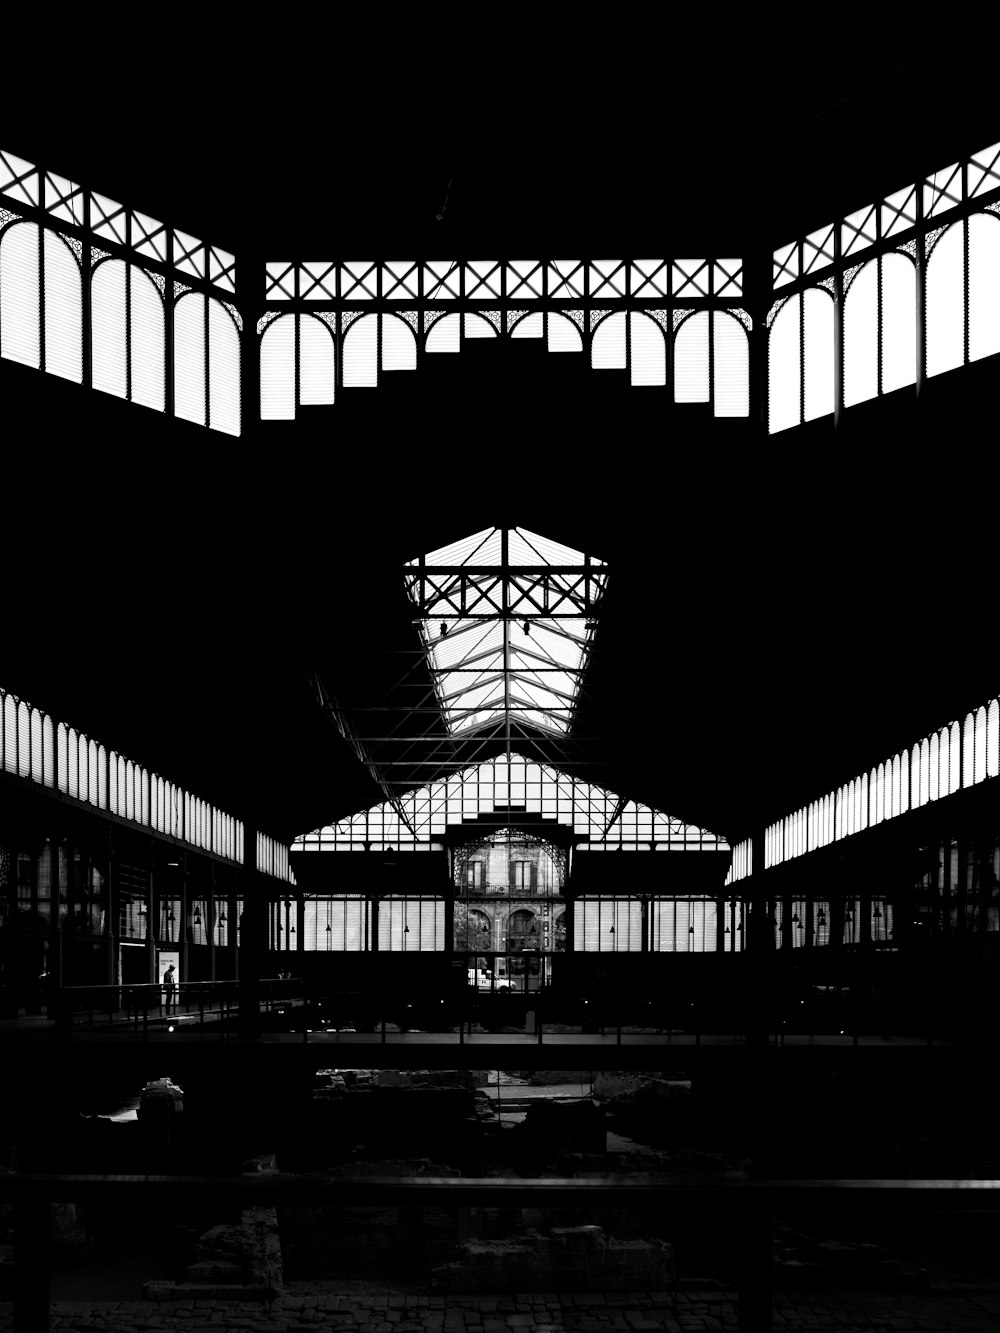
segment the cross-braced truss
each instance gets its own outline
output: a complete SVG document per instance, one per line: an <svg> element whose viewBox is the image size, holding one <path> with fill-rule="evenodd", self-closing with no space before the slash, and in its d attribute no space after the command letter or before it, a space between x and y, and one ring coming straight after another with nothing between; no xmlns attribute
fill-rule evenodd
<svg viewBox="0 0 1000 1333"><path fill-rule="evenodd" d="M525 530L490 528L406 564L406 589L419 614L420 633L439 704L450 736L466 735L504 722L508 736L511 724L525 724L558 737L569 734L593 635L595 610L608 581L604 562Z"/></svg>

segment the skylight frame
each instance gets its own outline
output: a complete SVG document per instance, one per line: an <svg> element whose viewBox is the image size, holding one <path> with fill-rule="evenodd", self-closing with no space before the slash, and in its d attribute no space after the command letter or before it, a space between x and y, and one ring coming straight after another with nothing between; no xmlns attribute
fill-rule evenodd
<svg viewBox="0 0 1000 1333"><path fill-rule="evenodd" d="M521 528L489 528L406 563L406 592L420 612L419 632L446 729L452 737L472 735L497 726L526 725L549 735L565 737L571 730L593 638L595 610L608 582L605 562ZM468 645L454 654L450 649L465 636ZM569 622L580 622L582 632L573 633ZM467 674L469 683L457 683ZM485 632L474 633L480 623Z"/></svg>

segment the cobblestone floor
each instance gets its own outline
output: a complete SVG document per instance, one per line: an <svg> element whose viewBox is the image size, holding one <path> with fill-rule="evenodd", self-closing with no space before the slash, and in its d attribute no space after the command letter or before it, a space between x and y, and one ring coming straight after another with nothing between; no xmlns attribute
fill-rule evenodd
<svg viewBox="0 0 1000 1333"><path fill-rule="evenodd" d="M126 1333L151 1329L161 1333L223 1333L233 1329L261 1333L445 1333L676 1333L737 1329L735 1292L720 1289L686 1289L679 1292L675 1305L669 1293L537 1294L513 1296L428 1296L367 1283L294 1283L274 1305L204 1300L155 1304L147 1301L57 1302L51 1306L51 1329L64 1333L86 1330ZM1000 1289L963 1289L955 1287L921 1295L839 1290L835 1293L778 1293L773 1327L781 1332L831 1330L866 1333L995 1333L1000 1326ZM14 1329L11 1305L0 1304L0 1333Z"/></svg>

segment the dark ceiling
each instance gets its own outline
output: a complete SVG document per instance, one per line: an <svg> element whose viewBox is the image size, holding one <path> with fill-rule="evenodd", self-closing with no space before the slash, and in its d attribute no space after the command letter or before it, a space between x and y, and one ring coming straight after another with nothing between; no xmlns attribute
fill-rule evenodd
<svg viewBox="0 0 1000 1333"><path fill-rule="evenodd" d="M399 578L402 561L485 526L518 524L607 559L612 573L573 754L581 774L733 837L813 796L996 691L993 370L983 365L909 414L900 404L770 440L746 425L666 412L663 397L524 346L474 348L371 392L344 393L335 408L250 430L236 443L0 363L7 432L3 522L10 540L2 683L206 796L287 836L380 799L378 790L316 708L307 673L314 664L365 729L376 715L362 711L388 696L399 730L418 643ZM960 98L960 38L875 25L848 41L825 16L789 36L740 18L659 25L626 9L619 26L532 16L496 35L433 7L403 22L390 12L362 33L304 19L264 31L212 35L208 55L189 35L156 34L48 53L41 95L29 61L8 82L4 146L245 256L313 258L370 254L730 253L769 248L1000 137L1000 125L972 79Z"/></svg>

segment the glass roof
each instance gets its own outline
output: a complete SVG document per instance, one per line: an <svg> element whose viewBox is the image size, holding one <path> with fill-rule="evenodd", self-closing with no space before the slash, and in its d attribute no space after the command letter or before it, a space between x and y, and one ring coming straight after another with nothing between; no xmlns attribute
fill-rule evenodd
<svg viewBox="0 0 1000 1333"><path fill-rule="evenodd" d="M420 633L444 720L451 735L465 734L501 723L526 725L558 736L569 733L584 668L589 658L596 607L607 585L605 562L526 530L488 528L406 563L406 587L420 614Z"/></svg>
<svg viewBox="0 0 1000 1333"><path fill-rule="evenodd" d="M667 850L727 851L730 847L723 837L591 784L518 754L510 754L466 768L402 796L397 804L386 801L338 822L299 836L292 845L295 851L338 850L367 847L373 850L422 846L444 835L449 825L474 825L479 816L511 811L537 822L567 825L589 850L646 845Z"/></svg>

